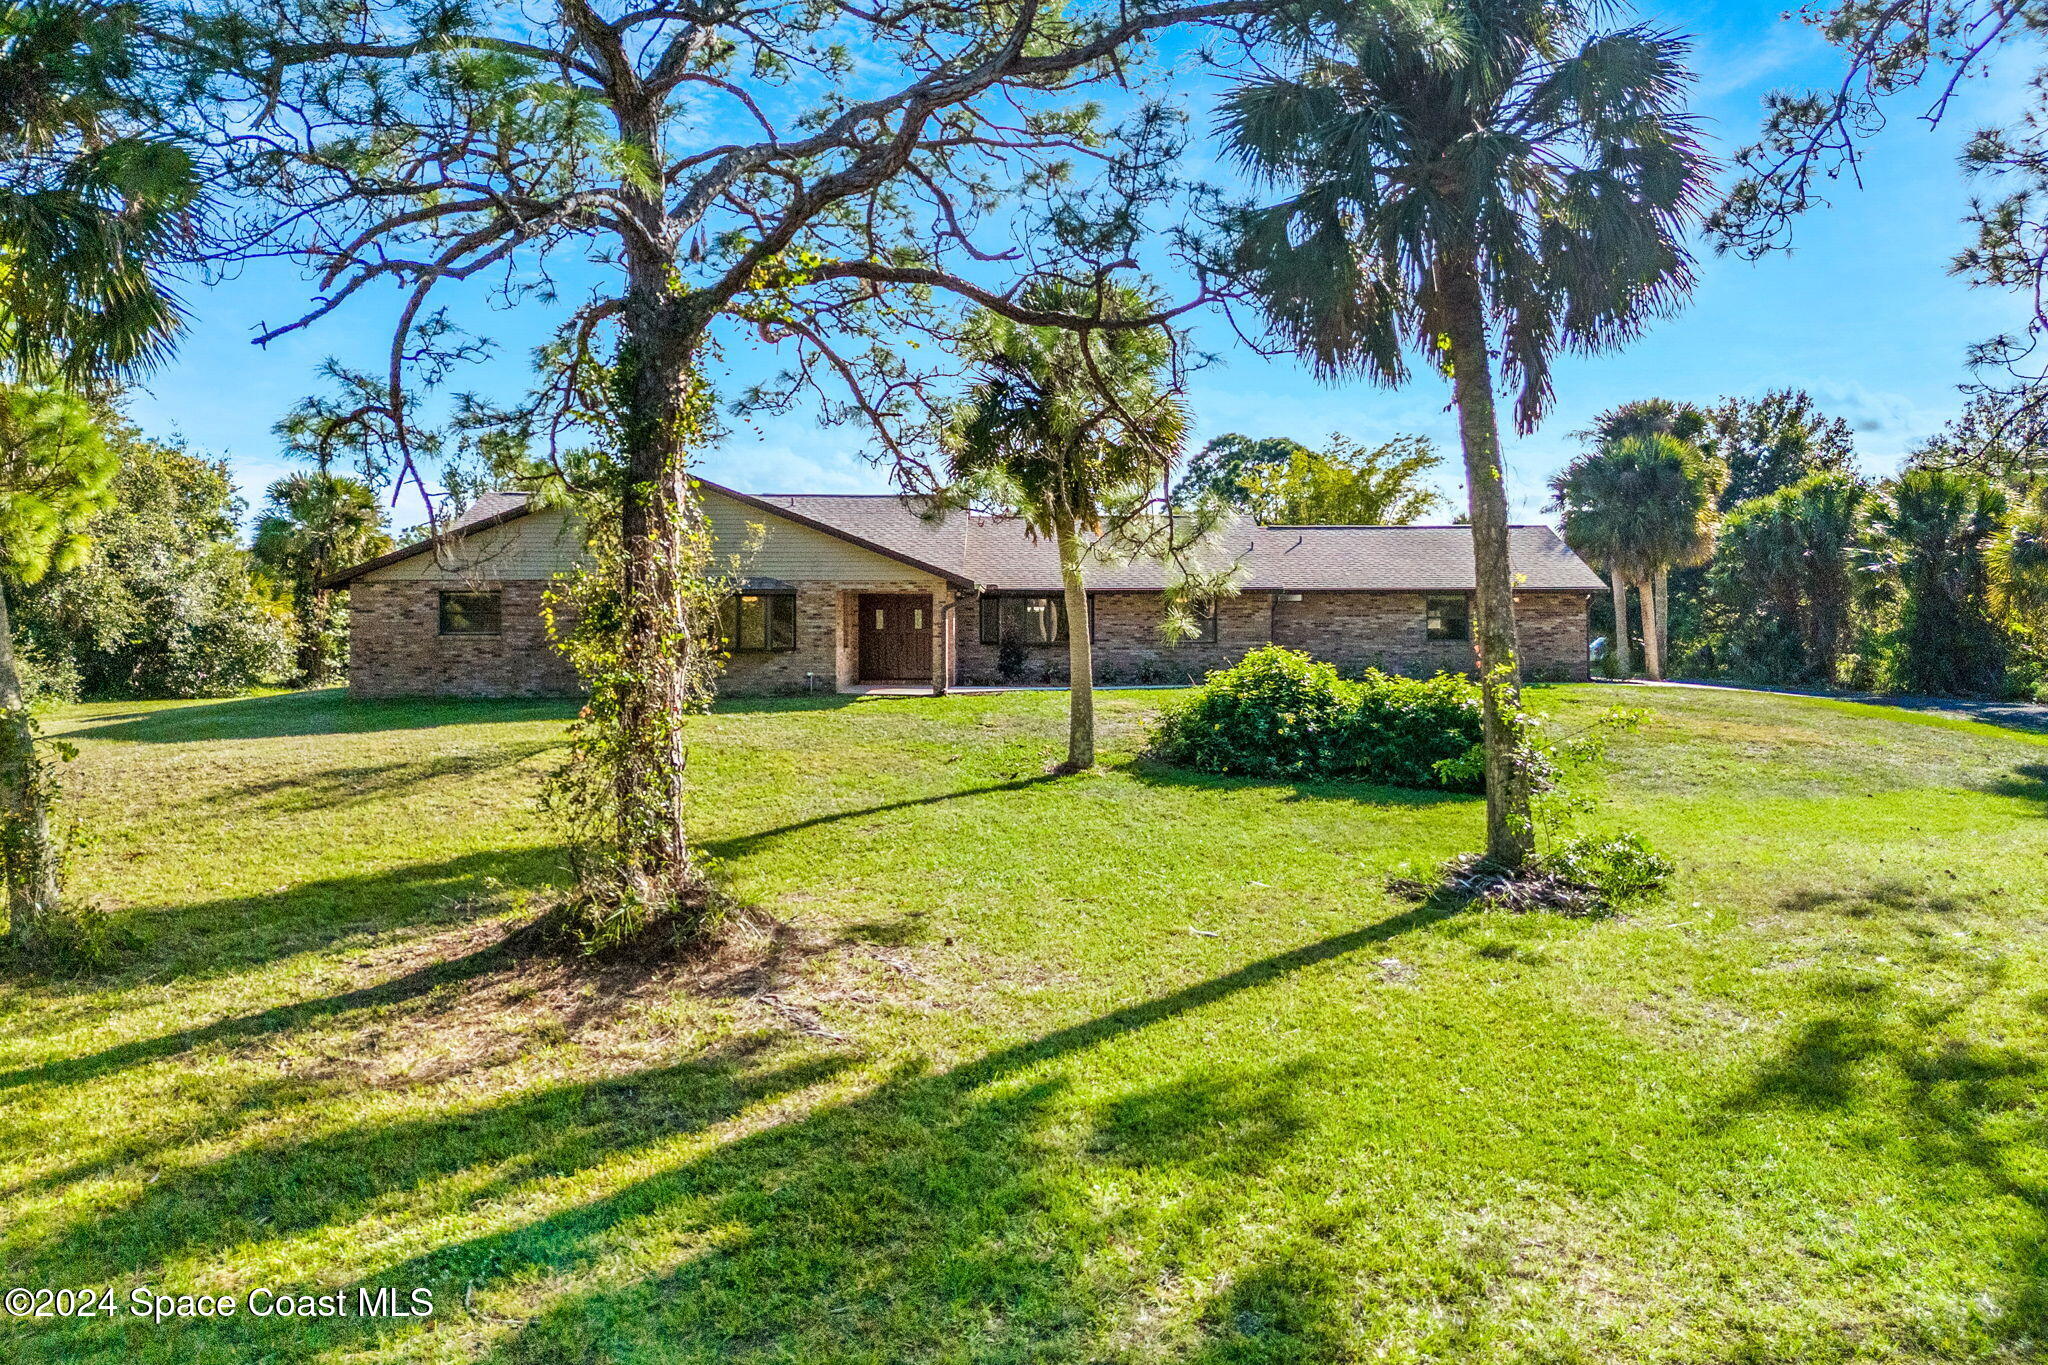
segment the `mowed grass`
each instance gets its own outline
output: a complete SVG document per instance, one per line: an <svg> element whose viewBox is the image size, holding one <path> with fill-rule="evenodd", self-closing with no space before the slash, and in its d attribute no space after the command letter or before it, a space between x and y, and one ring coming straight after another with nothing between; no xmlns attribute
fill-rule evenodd
<svg viewBox="0 0 2048 1365"><path fill-rule="evenodd" d="M132 940L103 974L0 985L0 1283L116 1290L116 1319L0 1321L0 1357L11 1361L1002 1362L1755 1362L2039 1359L2048 1327L2048 741L1981 725L1802 699L1716 692L1555 688L1535 702L1567 728L1621 698L1655 713L1615 747L1600 819L1639 827L1683 868L1669 900L1613 922L1419 910L1383 888L1478 841L1478 802L1376 788L1197 779L1136 758L1154 692L1105 697L1106 772L1056 780L1061 696L736 704L693 725L694 822L741 894L786 926L737 940L714 960L661 968L544 962L497 947L560 883L561 849L532 804L570 709L557 703L351 703L335 691L205 704L77 708L63 721L83 752L66 776L93 837L75 876ZM255 1318L155 1324L124 1315L133 1286L174 1294L431 1288L427 1320Z"/></svg>

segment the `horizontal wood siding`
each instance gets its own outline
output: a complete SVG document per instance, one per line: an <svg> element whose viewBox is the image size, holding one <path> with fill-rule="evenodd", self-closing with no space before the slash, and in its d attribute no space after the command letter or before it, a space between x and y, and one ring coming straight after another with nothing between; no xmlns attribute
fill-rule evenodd
<svg viewBox="0 0 2048 1365"><path fill-rule="evenodd" d="M486 581L547 580L578 565L583 559L581 529L562 509L542 510L472 534L461 535L438 552L422 553L365 574L360 583L433 582L455 585Z"/></svg>
<svg viewBox="0 0 2048 1365"><path fill-rule="evenodd" d="M812 580L870 581L914 579L921 587L942 582L896 560L706 490L701 494L721 560L731 555L741 555L740 574L745 577L774 578L794 582ZM758 526L760 543L751 550Z"/></svg>

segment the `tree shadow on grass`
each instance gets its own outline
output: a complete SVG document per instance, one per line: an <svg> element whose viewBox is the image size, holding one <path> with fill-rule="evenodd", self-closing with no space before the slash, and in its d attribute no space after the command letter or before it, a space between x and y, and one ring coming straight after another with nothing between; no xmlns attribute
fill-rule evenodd
<svg viewBox="0 0 2048 1365"><path fill-rule="evenodd" d="M63 729L69 738L123 742L182 743L344 734L572 719L581 703L573 699L502 699L411 698L380 700L352 699L345 689L328 688L226 701L202 702L95 717L78 717Z"/></svg>
<svg viewBox="0 0 2048 1365"><path fill-rule="evenodd" d="M537 755L561 748L561 740L492 743L488 748L378 764L322 768L292 773L223 789L199 798L207 806L256 806L268 813L284 815L350 808L384 800L396 792L443 779L470 779L514 767Z"/></svg>
<svg viewBox="0 0 2048 1365"><path fill-rule="evenodd" d="M560 884L568 874L563 847L551 844L518 849L481 851L446 859L300 883L280 889L181 904L127 906L113 915L113 926L127 943L107 969L95 974L49 978L39 987L64 993L97 992L142 978L195 980L215 977L327 946L342 939L467 920L512 897Z"/></svg>
<svg viewBox="0 0 2048 1365"><path fill-rule="evenodd" d="M1779 898L1781 908L1796 913L1830 912L1857 919L1930 913L1948 915L1966 912L1976 907L1935 887L1898 878L1881 878L1856 886L1793 888Z"/></svg>
<svg viewBox="0 0 2048 1365"><path fill-rule="evenodd" d="M2039 1340L2048 1333L2048 1129L2038 1117L2048 1068L2036 1051L1954 1037L1951 1030L1972 1002L1999 983L1999 972L1988 968L1983 980L1961 999L1937 1005L1903 994L1881 979L1838 975L1822 982L1819 993L1836 1004L1833 1012L1803 1023L1725 1099L1706 1127L1714 1132L1784 1109L1837 1114L1845 1121L1865 1120L1879 1142L1902 1136L1925 1173L1929 1199L1978 1204L1982 1222L1990 1224L1998 1200L2025 1212L1994 1220L2011 1241L1999 1258L2006 1277L1988 1330L2001 1342Z"/></svg>
<svg viewBox="0 0 2048 1365"><path fill-rule="evenodd" d="M778 714L839 711L863 701L860 696L834 692L782 697L719 697L711 708L714 715L764 714Z"/></svg>
<svg viewBox="0 0 2048 1365"><path fill-rule="evenodd" d="M83 1056L61 1058L0 1073L0 1092L30 1085L67 1085L85 1082L123 1069L202 1048L245 1043L319 1022L412 1001L446 985L462 982L505 966L512 960L505 937L498 937L469 953L453 959L437 958L401 976L350 992L289 1003L251 1014L225 1018L151 1038L135 1040Z"/></svg>
<svg viewBox="0 0 2048 1365"><path fill-rule="evenodd" d="M943 792L819 815L772 828L705 842L702 847L710 856L724 860L742 858L755 852L769 842L829 824L948 802L1021 791L1063 779L1061 774L1042 774L1036 776L982 786Z"/></svg>
<svg viewBox="0 0 2048 1365"><path fill-rule="evenodd" d="M1142 755L1121 765L1124 772L1146 786L1224 791L1285 788L1288 802L1315 801L1348 801L1366 805L1424 807L1447 804L1483 802L1482 796L1431 789L1419 789L1347 780L1306 780L1213 774L1179 767Z"/></svg>
<svg viewBox="0 0 2048 1365"><path fill-rule="evenodd" d="M2048 806L2048 764L2025 764L2015 766L2009 775L1991 782L1986 789L1995 794L2022 798Z"/></svg>
<svg viewBox="0 0 2048 1365"><path fill-rule="evenodd" d="M564 1180L616 1159L632 1162L631 1182L598 1198L432 1249L381 1270L362 1284L431 1288L442 1313L431 1330L495 1331L461 1308L470 1294L508 1294L522 1320L489 1351L504 1361L729 1360L755 1354L822 1360L1085 1358L1120 1308L1090 1271L1092 1212L1076 1208L1053 1163L1073 1161L1059 1127L1068 1079L1050 1066L1095 1047L1428 925L1441 915L1414 909L935 1073L913 1062L861 1095L698 1151L660 1144L833 1074L839 1058L758 1064L736 1073L680 1066L592 1084L557 1087L470 1112L372 1124L298 1141L263 1143L140 1186L126 1205L84 1217L18 1250L5 1267L15 1283L62 1275L70 1283L142 1280L225 1253L273 1259L299 1240L369 1217L388 1221L402 1196L407 1225L421 1227L466 1208L554 1202ZM1224 1071L1200 1063L1186 1076L1097 1112L1094 1146L1122 1165L1174 1164L1252 1174L1302 1127L1288 1097L1296 1072ZM283 1322L243 1319L179 1325L182 1354L309 1360L411 1328L361 1321ZM54 1359L118 1354L119 1324L65 1323L50 1326L43 1345ZM583 1284L529 1307L553 1277L574 1274ZM1188 1209L1190 1234L1217 1210ZM651 1252L659 1272L635 1269Z"/></svg>

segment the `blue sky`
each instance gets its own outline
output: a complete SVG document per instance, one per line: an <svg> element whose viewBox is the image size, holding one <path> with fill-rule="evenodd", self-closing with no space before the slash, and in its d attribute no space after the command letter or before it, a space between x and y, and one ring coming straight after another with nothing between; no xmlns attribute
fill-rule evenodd
<svg viewBox="0 0 2048 1365"><path fill-rule="evenodd" d="M1559 361L1556 408L1537 433L1508 441L1507 460L1517 519L1540 520L1546 478L1577 449L1571 434L1612 404L1653 394L1700 401L1790 385L1809 389L1825 409L1853 423L1866 469L1882 474L1956 410L1966 345L2013 325L2025 315L2012 298L1971 288L1946 274L1947 261L1969 235L1959 220L1969 193L1955 156L1972 129L2008 119L2027 102L2023 71L2013 69L1971 84L1938 130L1917 119L1925 101L1902 103L1869 149L1862 186L1834 186L1834 204L1801 222L1795 251L1754 264L1702 253L1700 284L1688 309L1624 351ZM388 341L389 299L368 301L259 351L248 340L258 326L293 316L309 289L289 264L267 261L211 288L187 291L193 323L176 361L133 397L132 413L152 434L181 434L198 448L230 461L250 502L285 468L270 428L298 399L319 386L316 367L327 355L374 366ZM1323 386L1294 364L1261 359L1237 344L1220 318L1196 323L1196 343L1220 359L1195 375L1191 396L1198 441L1231 431L1316 442L1334 430L1365 442L1408 431L1435 436L1449 457L1442 486L1462 501L1447 391L1431 377L1392 391L1357 383ZM1744 1L1645 7L1644 17L1695 37L1696 107L1723 156L1753 135L1765 91L1837 80L1838 59L1802 25L1782 20L1775 4ZM733 420L730 438L700 463L703 475L751 491L885 491L887 484L859 431L791 416L761 423ZM509 394L521 386L525 351L548 329L548 315L537 311L473 319L505 344L486 372L457 386ZM726 386L736 390L762 361L737 355ZM400 505L400 524L418 520L417 508Z"/></svg>

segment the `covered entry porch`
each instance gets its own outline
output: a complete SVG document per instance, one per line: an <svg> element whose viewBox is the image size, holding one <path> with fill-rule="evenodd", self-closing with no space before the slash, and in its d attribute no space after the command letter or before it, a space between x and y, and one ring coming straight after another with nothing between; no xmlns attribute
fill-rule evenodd
<svg viewBox="0 0 2048 1365"><path fill-rule="evenodd" d="M843 692L874 687L919 688L938 694L947 690L955 675L955 593L948 587L921 589L868 587L841 589L838 593L836 687Z"/></svg>

